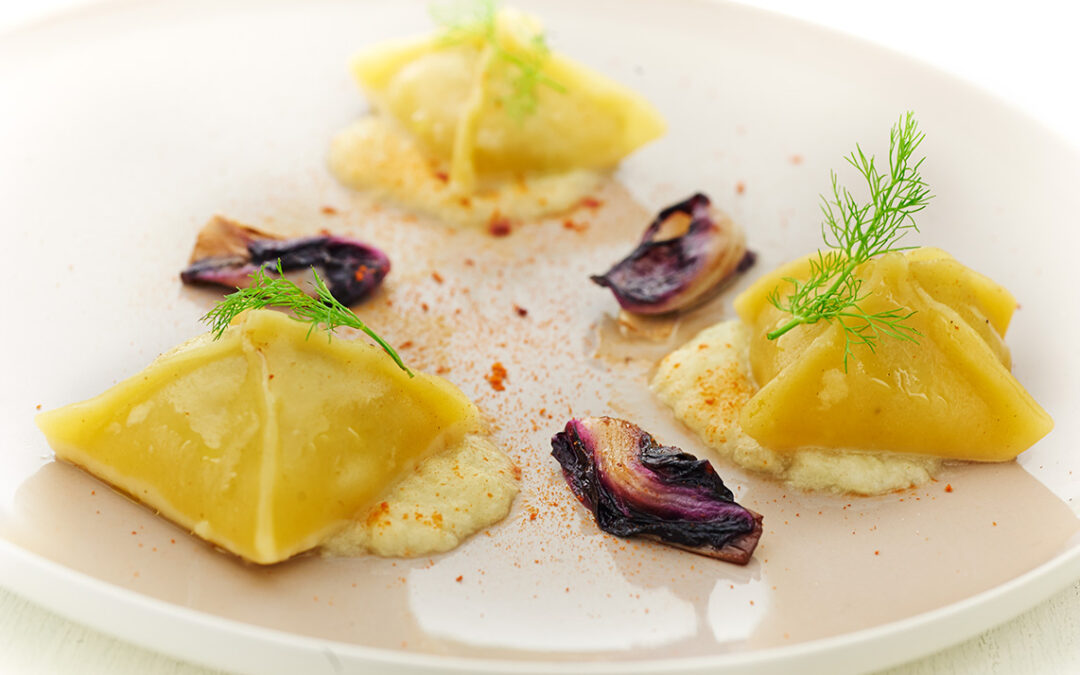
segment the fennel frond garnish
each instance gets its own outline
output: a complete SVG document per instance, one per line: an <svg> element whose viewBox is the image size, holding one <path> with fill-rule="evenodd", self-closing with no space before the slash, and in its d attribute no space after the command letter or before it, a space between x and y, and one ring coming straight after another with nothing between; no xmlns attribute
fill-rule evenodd
<svg viewBox="0 0 1080 675"><path fill-rule="evenodd" d="M357 329L367 334L412 378L413 373L404 363L396 351L352 312L349 308L341 304L330 292L325 283L313 268L315 297L309 295L295 283L285 277L279 260L276 277L267 274L264 268L260 268L251 274L251 285L228 295L205 315L200 320L209 325L215 339L219 339L235 318L244 311L269 307L278 307L291 310L295 320L310 324L308 338L318 325L324 327L329 341L335 329L342 326Z"/></svg>
<svg viewBox="0 0 1080 675"><path fill-rule="evenodd" d="M443 29L442 39L449 44L472 41L479 42L491 49L495 57L514 71L511 81L512 94L501 101L510 117L520 120L535 112L539 101L537 90L541 85L563 94L567 90L560 84L543 73L543 66L550 53L544 32L536 33L525 47L519 49L509 50L504 47L498 33L496 0L458 0L450 3L430 5L429 12L433 21Z"/></svg>
<svg viewBox="0 0 1080 675"><path fill-rule="evenodd" d="M916 247L898 245L905 235L918 229L913 216L927 206L932 196L919 171L925 158L913 159L924 138L912 113L908 111L890 131L889 165L886 173L880 171L873 156L867 157L859 145L845 160L864 177L869 189L869 201L860 204L849 189L839 185L836 173L831 172L832 198L822 195L822 235L828 251L819 250L806 280L783 279L792 289L782 298L780 286L770 293L768 301L780 311L791 315L791 319L766 335L769 340L776 339L800 325L837 321L845 333L844 369L854 346L864 345L873 352L879 339L885 337L917 343L920 332L906 322L916 313L901 306L870 314L859 305L870 293L861 291L862 281L854 276L855 269L870 259L892 252L908 250Z"/></svg>

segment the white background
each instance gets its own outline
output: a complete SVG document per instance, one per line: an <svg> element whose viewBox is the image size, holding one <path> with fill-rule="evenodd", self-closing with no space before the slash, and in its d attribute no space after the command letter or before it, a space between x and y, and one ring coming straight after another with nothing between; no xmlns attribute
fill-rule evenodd
<svg viewBox="0 0 1080 675"><path fill-rule="evenodd" d="M784 13L850 33L932 64L988 90L1046 124L1066 142L1080 150L1080 6L1067 1L1035 0L1005 3L946 0L907 0L895 2L849 0L742 0L746 4ZM0 673L34 674L207 675L213 672L136 648L53 615L9 593L0 590ZM1035 673L1053 675L1080 673L1080 585L1076 584L1013 621L933 656L887 671L888 675L927 675L933 673ZM94 0L0 0L0 32L45 13Z"/></svg>

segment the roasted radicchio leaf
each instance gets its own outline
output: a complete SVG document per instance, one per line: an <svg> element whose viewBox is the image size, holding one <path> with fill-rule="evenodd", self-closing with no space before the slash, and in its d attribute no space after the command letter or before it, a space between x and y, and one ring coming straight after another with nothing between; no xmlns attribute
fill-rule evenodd
<svg viewBox="0 0 1080 675"><path fill-rule="evenodd" d="M595 283L610 288L623 310L639 314L661 314L688 308L703 300L723 282L746 270L754 263L755 255L747 250L743 233L729 218L711 207L709 198L700 193L661 211L645 232L637 248L603 275L590 277Z"/></svg>
<svg viewBox="0 0 1080 675"><path fill-rule="evenodd" d="M733 496L707 460L701 460L676 448L658 445L650 435L634 424L618 419L601 417L571 420L552 440L552 454L561 465L565 479L579 500L594 513L597 523L602 530L621 537L644 536L696 553L738 564L747 564L762 534L762 516L735 504Z"/></svg>
<svg viewBox="0 0 1080 675"><path fill-rule="evenodd" d="M181 272L181 280L187 284L224 286L230 288L242 288L249 284L251 274L261 268L276 269L279 260L284 271L317 268L333 296L344 305L355 304L373 292L381 283L390 269L390 261L382 251L358 241L331 235L322 235L292 239L286 239L246 226L216 215L200 232L189 266Z"/></svg>

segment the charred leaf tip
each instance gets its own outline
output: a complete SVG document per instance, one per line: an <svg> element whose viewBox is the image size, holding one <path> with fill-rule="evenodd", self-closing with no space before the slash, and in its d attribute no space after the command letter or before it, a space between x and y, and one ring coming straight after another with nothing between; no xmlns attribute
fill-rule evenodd
<svg viewBox="0 0 1080 675"><path fill-rule="evenodd" d="M591 418L571 419L564 429L552 437L552 454L561 465L564 477L575 496L592 511L600 529L618 536L642 536L700 554L739 564L747 564L761 534L761 516L737 504L709 462L672 447L658 445L652 436L636 425L619 418Z"/></svg>
<svg viewBox="0 0 1080 675"><path fill-rule="evenodd" d="M268 276L306 268L319 268L323 274L315 273L316 280L325 279L325 284L332 295L346 305L354 304L374 292L389 271L390 263L386 255L377 248L360 241L328 234L287 239L249 227L222 217L211 220L199 233L192 261L181 273L181 281L186 284L210 284L233 288L243 288Z"/></svg>
<svg viewBox="0 0 1080 675"><path fill-rule="evenodd" d="M650 223L636 248L603 275L589 277L594 283L610 289L623 309L638 314L662 314L689 309L709 298L711 294L752 264L753 254L747 255L744 240L739 229L730 218L712 208L709 198L701 192L661 210Z"/></svg>

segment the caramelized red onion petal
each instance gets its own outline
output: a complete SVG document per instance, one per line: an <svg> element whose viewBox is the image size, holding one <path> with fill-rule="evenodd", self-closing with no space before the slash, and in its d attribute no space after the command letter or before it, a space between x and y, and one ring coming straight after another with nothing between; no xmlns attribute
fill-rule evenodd
<svg viewBox="0 0 1080 675"><path fill-rule="evenodd" d="M739 564L747 564L762 533L761 516L735 503L733 496L707 460L701 460L676 448L658 445L649 434L627 421L602 417L573 419L552 440L552 454L562 466L564 477L579 500L594 513L598 527L619 537L644 536L697 553Z"/></svg>
<svg viewBox="0 0 1080 675"><path fill-rule="evenodd" d="M752 266L756 256L746 249L742 233L730 219L711 208L711 201L699 192L688 199L663 209L646 230L637 248L603 275L592 276L591 281L611 289L621 307L627 311L640 314L661 314L688 308L704 299L721 284ZM679 213L690 218L683 234L670 238L664 237L664 225Z"/></svg>
<svg viewBox="0 0 1080 675"><path fill-rule="evenodd" d="M285 272L316 267L332 295L343 304L352 305L367 297L380 285L390 269L390 261L383 252L360 241L331 235L323 235L292 239L286 239L239 224L219 216L212 220L201 232L189 265L181 274L181 280L187 284L204 285L208 284L234 288L246 287L250 282L250 275L259 269L275 270L279 260Z"/></svg>

